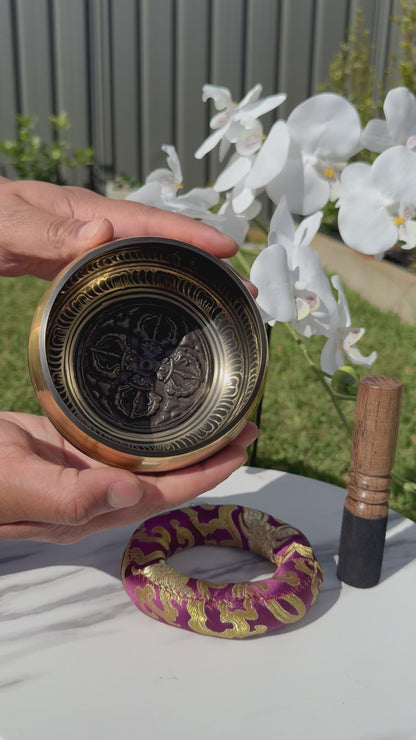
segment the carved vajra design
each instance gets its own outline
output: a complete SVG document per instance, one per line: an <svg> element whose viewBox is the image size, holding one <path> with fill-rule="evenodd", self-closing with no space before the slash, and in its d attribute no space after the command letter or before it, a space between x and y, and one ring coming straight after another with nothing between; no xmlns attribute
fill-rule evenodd
<svg viewBox="0 0 416 740"><path fill-rule="evenodd" d="M178 312L147 306L144 311L133 307L118 307L97 323L92 323L84 336L81 356L81 371L93 405L100 414L111 415L111 421L124 428L136 431L143 431L156 428L160 431L185 418L199 406L205 396L210 365L208 347L200 329L191 325L190 321Z"/></svg>

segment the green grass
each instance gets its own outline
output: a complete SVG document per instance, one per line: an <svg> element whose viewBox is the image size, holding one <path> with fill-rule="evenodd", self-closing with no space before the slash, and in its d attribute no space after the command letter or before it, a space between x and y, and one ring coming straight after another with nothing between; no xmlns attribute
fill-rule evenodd
<svg viewBox="0 0 416 740"><path fill-rule="evenodd" d="M23 411L34 413L39 413L40 408L30 382L27 366L27 343L30 326L36 305L47 286L46 282L27 276L17 278L8 278L0 277L0 314L1 320L0 343L0 410Z"/></svg>
<svg viewBox="0 0 416 740"><path fill-rule="evenodd" d="M326 395L306 364L298 348L284 326L276 325L272 331L270 364L264 400L256 465L290 471L345 486L349 467L350 439ZM404 391L395 472L399 476L416 481L416 328L403 324L393 313L382 313L368 304L357 295L347 291L353 325L366 327L367 333L360 343L361 352L368 355L374 348L380 354L371 372L395 376L404 383ZM31 386L27 369L27 337L35 307L46 286L45 282L29 277L16 278L0 278L0 313L2 326L0 341L0 409L39 413L39 406ZM416 520L416 496L394 485L391 498L391 507ZM318 364L322 341L320 337L308 341L307 345ZM354 413L354 402L345 402L342 407L352 423Z"/></svg>

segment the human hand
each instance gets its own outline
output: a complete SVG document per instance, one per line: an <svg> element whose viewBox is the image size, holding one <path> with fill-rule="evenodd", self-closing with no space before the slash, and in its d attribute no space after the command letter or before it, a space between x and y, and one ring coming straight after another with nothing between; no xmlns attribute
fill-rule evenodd
<svg viewBox="0 0 416 740"><path fill-rule="evenodd" d="M0 176L0 275L11 276L30 274L45 279L51 279L69 262L91 249L114 239L132 236L148 236L169 238L190 243L218 257L229 257L236 253L238 248L234 240L211 227L186 216L124 200L112 200L82 188L61 186L35 181L11 181Z"/></svg>
<svg viewBox="0 0 416 740"><path fill-rule="evenodd" d="M184 469L153 475L140 475L124 470L108 467L87 457L65 441L46 418L27 414L2 412L0 416L0 539L26 539L66 544L73 543L94 532L138 522L165 509L177 507L217 485L243 464L247 457L245 448L257 437L257 427L249 422L239 436L224 449L207 460Z"/></svg>

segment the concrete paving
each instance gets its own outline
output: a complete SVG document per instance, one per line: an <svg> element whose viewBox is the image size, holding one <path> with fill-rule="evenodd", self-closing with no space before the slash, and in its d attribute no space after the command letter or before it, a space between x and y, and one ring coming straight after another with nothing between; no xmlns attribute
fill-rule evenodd
<svg viewBox="0 0 416 740"><path fill-rule="evenodd" d="M387 261L378 261L355 251L332 237L318 233L311 246L319 253L324 269L330 276L337 274L341 277L343 285L355 291L371 304L381 310L394 312L407 324L416 325L416 275Z"/></svg>

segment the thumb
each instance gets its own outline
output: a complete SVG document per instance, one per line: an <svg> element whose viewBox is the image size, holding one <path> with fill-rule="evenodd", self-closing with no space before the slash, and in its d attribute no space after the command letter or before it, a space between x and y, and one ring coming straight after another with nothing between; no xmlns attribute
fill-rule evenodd
<svg viewBox="0 0 416 740"><path fill-rule="evenodd" d="M77 219L52 216L46 213L47 220L43 223L37 222L44 234L42 255L43 263L38 263L39 269L36 276L51 279L57 272L74 259L79 257L89 250L112 239L114 232L111 222L105 218L101 217L85 222Z"/></svg>
<svg viewBox="0 0 416 740"><path fill-rule="evenodd" d="M44 279L51 279L69 262L91 249L112 239L114 234L113 224L106 218L101 217L86 221L56 215L29 203L14 194L8 203L8 219L1 233L0 253L1 273L7 276L16 276L29 273Z"/></svg>
<svg viewBox="0 0 416 740"><path fill-rule="evenodd" d="M136 475L128 471L104 467L100 468L87 468L80 471L74 468L67 468L40 459L35 456L23 463L18 473L10 476L6 486L0 486L0 505L2 523L10 523L18 521L28 521L52 524L81 525L102 514L132 506L138 503L142 497L143 490L141 481ZM1 496L1 487L7 495Z"/></svg>

